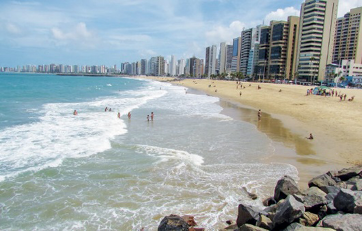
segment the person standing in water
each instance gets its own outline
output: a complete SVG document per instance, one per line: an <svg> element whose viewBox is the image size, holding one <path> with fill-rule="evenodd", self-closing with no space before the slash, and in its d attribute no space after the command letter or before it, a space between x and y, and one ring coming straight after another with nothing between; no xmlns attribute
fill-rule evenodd
<svg viewBox="0 0 362 231"><path fill-rule="evenodd" d="M120 115L120 112L118 112L118 116L117 114L118 118L122 117Z"/></svg>
<svg viewBox="0 0 362 231"><path fill-rule="evenodd" d="M153 111L152 113L151 111L151 121L153 121L154 115Z"/></svg>
<svg viewBox="0 0 362 231"><path fill-rule="evenodd" d="M76 109L75 111L74 109L73 115L77 115L78 114Z"/></svg>
<svg viewBox="0 0 362 231"><path fill-rule="evenodd" d="M260 122L261 118L261 110L259 108L258 115L258 119Z"/></svg>
<svg viewBox="0 0 362 231"><path fill-rule="evenodd" d="M128 117L130 120L131 116L131 113L129 111L128 113Z"/></svg>
<svg viewBox="0 0 362 231"><path fill-rule="evenodd" d="M149 115L147 115L147 121L149 121Z"/></svg>

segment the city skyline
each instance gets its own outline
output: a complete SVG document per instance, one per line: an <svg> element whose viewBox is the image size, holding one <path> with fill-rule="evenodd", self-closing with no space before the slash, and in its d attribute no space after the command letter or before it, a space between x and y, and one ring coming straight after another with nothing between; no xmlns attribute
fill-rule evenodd
<svg viewBox="0 0 362 231"><path fill-rule="evenodd" d="M67 0L60 2L36 1L21 2L17 1L1 1L0 7L0 66L12 66L32 64L45 64L56 63L86 65L98 65L103 64L109 66L129 61L134 61L160 55L171 61L171 54L178 59L184 59L194 56L204 58L206 47L223 42L231 44L233 38L240 36L241 31L263 23L268 24L270 20L286 20L288 16L299 15L301 1L292 2L285 0L280 1L268 0L256 5L254 1L226 0L169 1L164 0L146 1L142 0L124 1L109 0L103 1L90 1L85 2ZM362 6L362 0L339 0L338 18L342 16L352 8Z"/></svg>

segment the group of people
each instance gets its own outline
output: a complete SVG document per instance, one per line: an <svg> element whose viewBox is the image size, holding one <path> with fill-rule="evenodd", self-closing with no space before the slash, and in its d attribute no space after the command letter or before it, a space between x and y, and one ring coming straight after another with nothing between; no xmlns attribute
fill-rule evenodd
<svg viewBox="0 0 362 231"><path fill-rule="evenodd" d="M149 115L147 115L147 121L150 121L150 118L152 122L154 118L154 114L155 113L151 112L151 116Z"/></svg>

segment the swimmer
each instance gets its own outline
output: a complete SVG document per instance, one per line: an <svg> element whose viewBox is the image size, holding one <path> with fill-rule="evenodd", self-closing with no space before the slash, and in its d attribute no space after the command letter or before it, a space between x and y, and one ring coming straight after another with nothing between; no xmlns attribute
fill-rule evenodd
<svg viewBox="0 0 362 231"><path fill-rule="evenodd" d="M106 107L105 110L106 113L108 111L108 107Z"/></svg>
<svg viewBox="0 0 362 231"><path fill-rule="evenodd" d="M73 115L77 115L78 114L76 110L74 110Z"/></svg>

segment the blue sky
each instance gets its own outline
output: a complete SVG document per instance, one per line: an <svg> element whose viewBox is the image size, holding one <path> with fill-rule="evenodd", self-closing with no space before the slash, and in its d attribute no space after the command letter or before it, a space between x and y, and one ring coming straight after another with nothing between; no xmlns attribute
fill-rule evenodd
<svg viewBox="0 0 362 231"><path fill-rule="evenodd" d="M270 20L284 20L290 15L299 15L300 6L303 0L157 0L71 0L53 1L49 0L27 1L14 1L0 0L0 66L33 65L54 63L88 65L112 65L127 61L132 62L145 58L161 55L169 59L172 54L178 59L194 56L204 59L206 47L224 41L231 44L232 38L239 36L242 29L252 27L264 22L268 24ZM340 0L338 16L342 16L351 8L362 6L362 0Z"/></svg>

